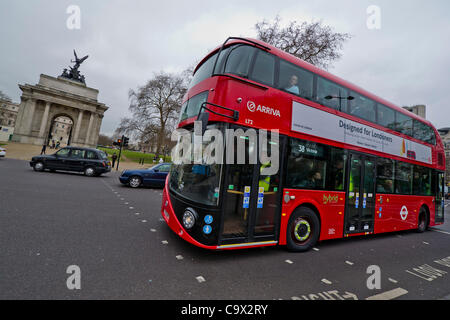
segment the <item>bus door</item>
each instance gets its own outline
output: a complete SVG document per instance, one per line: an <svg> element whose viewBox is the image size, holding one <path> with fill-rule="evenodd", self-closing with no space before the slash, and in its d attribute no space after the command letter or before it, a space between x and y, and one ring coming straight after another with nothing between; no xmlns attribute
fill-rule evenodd
<svg viewBox="0 0 450 320"><path fill-rule="evenodd" d="M373 232L374 228L375 196L376 158L355 153L350 153L348 160L347 188L345 217L344 230L344 234L358 233Z"/></svg>
<svg viewBox="0 0 450 320"><path fill-rule="evenodd" d="M251 242L258 242L275 241L277 237L281 206L279 204L281 200L280 179L281 164L277 173L272 175L263 175L263 170L267 164L261 164L258 158L257 164L230 164L226 165L223 206L223 215L220 239L220 245L237 244L247 244ZM254 147L247 138L239 135L238 139L244 139L246 144L245 152L247 157L250 150Z"/></svg>
<svg viewBox="0 0 450 320"><path fill-rule="evenodd" d="M435 221L436 223L440 223L444 222L444 208L445 210L444 201L444 173L442 172L437 172L435 173L437 176L435 180L436 182L436 187L434 188L435 192Z"/></svg>

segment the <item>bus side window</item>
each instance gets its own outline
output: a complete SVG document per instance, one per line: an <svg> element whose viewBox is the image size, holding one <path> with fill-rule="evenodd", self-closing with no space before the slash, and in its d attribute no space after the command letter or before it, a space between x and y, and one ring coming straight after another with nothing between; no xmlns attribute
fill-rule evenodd
<svg viewBox="0 0 450 320"><path fill-rule="evenodd" d="M416 195L422 195L427 196L431 195L431 173L430 168L423 167L419 166L414 166L413 194Z"/></svg>
<svg viewBox="0 0 450 320"><path fill-rule="evenodd" d="M327 160L324 154L324 150L326 146L302 140L292 138L290 141L290 151L288 156L287 185L292 188L315 189L325 189L325 180L327 168Z"/></svg>
<svg viewBox="0 0 450 320"><path fill-rule="evenodd" d="M327 184L326 186L327 190L340 191L344 191L345 171L346 155L344 150L336 148L331 147L330 149L329 162L328 160L329 168L327 178Z"/></svg>
<svg viewBox="0 0 450 320"><path fill-rule="evenodd" d="M349 108L348 113L355 116L375 123L376 117L376 103L372 100L354 92L349 93L354 98L351 100L349 100Z"/></svg>
<svg viewBox="0 0 450 320"><path fill-rule="evenodd" d="M321 77L317 77L317 101L321 104L334 109L346 112L347 108L348 89L344 87L338 85L332 82Z"/></svg>
<svg viewBox="0 0 450 320"><path fill-rule="evenodd" d="M377 123L385 127L390 129L395 130L395 111L392 109L388 107L378 103L377 108Z"/></svg>
<svg viewBox="0 0 450 320"><path fill-rule="evenodd" d="M394 193L394 163L392 160L384 158L379 158L377 161L377 193Z"/></svg>
<svg viewBox="0 0 450 320"><path fill-rule="evenodd" d="M258 51L253 69L252 74L250 78L255 81L272 86L274 85L274 78L275 60L274 56L259 49Z"/></svg>
<svg viewBox="0 0 450 320"><path fill-rule="evenodd" d="M396 120L397 122L396 127L396 131L397 131L406 135L411 136L412 136L412 129L413 123L412 118L399 112L396 112Z"/></svg>
<svg viewBox="0 0 450 320"><path fill-rule="evenodd" d="M285 61L281 60L280 63L279 82L278 80L279 88L280 89L296 95L303 97L307 99L312 99L313 91L313 74L299 67Z"/></svg>
<svg viewBox="0 0 450 320"><path fill-rule="evenodd" d="M250 65L254 52L255 54L255 49L247 45L238 45L230 49L230 54L229 52L228 58L225 63L225 73L235 74L242 77L248 78L249 73L250 69Z"/></svg>
<svg viewBox="0 0 450 320"><path fill-rule="evenodd" d="M400 162L396 161L395 180L395 192L401 194L405 194L410 195L412 192L412 165L408 163Z"/></svg>

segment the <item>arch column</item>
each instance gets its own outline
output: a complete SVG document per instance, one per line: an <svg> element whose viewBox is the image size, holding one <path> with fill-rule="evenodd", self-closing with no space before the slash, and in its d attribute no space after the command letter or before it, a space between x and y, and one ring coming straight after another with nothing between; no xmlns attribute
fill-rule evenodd
<svg viewBox="0 0 450 320"><path fill-rule="evenodd" d="M92 112L91 111L90 116L89 123L87 132L85 140L85 144L88 145L89 143L90 138L92 129L92 127L94 119L94 113Z"/></svg>
<svg viewBox="0 0 450 320"><path fill-rule="evenodd" d="M77 121L74 136L71 142L78 143L78 140L81 126L84 110L79 110L78 118Z"/></svg>
<svg viewBox="0 0 450 320"><path fill-rule="evenodd" d="M25 123L24 127L26 135L30 136L32 132L32 125L35 111L36 107L36 99L32 98L28 99L26 107L24 111L25 111L24 115L25 119L24 123Z"/></svg>
<svg viewBox="0 0 450 320"><path fill-rule="evenodd" d="M45 130L47 125L49 113L51 103L50 102L46 102L45 110L41 121L40 129L39 134L39 138L43 138L45 144L46 137L44 136L45 134Z"/></svg>

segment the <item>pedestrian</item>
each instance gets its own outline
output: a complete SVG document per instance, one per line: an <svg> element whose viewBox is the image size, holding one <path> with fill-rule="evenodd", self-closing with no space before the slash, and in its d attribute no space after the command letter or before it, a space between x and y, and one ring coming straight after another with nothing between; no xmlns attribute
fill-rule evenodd
<svg viewBox="0 0 450 320"><path fill-rule="evenodd" d="M46 154L46 150L47 144L45 141L44 143L41 150L41 155L44 154L45 155Z"/></svg>
<svg viewBox="0 0 450 320"><path fill-rule="evenodd" d="M59 139L56 143L56 144L55 148L58 149L59 149L60 145L60 143Z"/></svg>
<svg viewBox="0 0 450 320"><path fill-rule="evenodd" d="M163 163L164 161L160 156L159 163Z"/></svg>
<svg viewBox="0 0 450 320"><path fill-rule="evenodd" d="M113 153L112 158L112 167L114 167L117 157L116 153Z"/></svg>

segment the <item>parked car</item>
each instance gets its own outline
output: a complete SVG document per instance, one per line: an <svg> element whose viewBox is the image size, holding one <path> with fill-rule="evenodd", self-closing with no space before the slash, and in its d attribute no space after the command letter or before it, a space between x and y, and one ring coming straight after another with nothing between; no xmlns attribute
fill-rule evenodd
<svg viewBox="0 0 450 320"><path fill-rule="evenodd" d="M91 148L71 147L68 146L59 150L55 154L47 155L34 156L30 162L30 166L34 168L35 171L43 171L47 169L51 171L58 171L56 170L67 171L82 172L87 176L97 176L111 171L111 164L108 159L106 153L100 150Z"/></svg>
<svg viewBox="0 0 450 320"><path fill-rule="evenodd" d="M171 164L169 163L162 163L146 169L130 170L124 170L119 178L120 182L125 185L128 185L133 188L137 188L142 186L164 187L166 178L170 170Z"/></svg>
<svg viewBox="0 0 450 320"><path fill-rule="evenodd" d="M5 149L1 147L0 148L0 157L5 157L6 155L6 149Z"/></svg>

